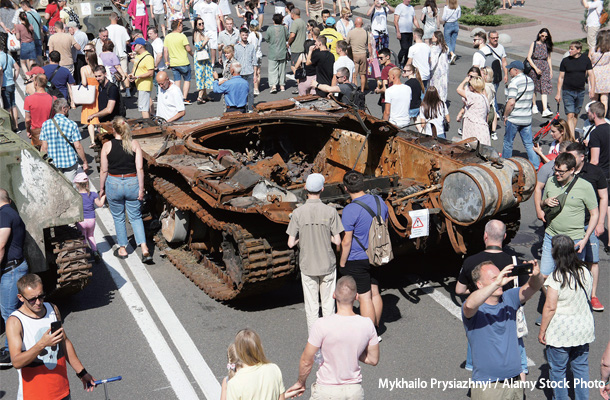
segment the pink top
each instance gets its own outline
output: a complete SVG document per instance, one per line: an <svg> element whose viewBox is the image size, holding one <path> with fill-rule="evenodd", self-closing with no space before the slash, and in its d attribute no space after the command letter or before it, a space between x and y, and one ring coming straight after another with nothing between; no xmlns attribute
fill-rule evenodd
<svg viewBox="0 0 610 400"><path fill-rule="evenodd" d="M23 43L28 43L33 42L33 39L32 32L27 29L24 25L20 24L16 24L14 29L20 33L20 42Z"/></svg>
<svg viewBox="0 0 610 400"><path fill-rule="evenodd" d="M317 373L317 384L328 385L356 384L362 381L361 369L359 363L359 357L368 346L378 344L378 338L372 321L368 318L357 315L353 316L345 316L334 314L317 320L312 327L308 341L312 345L320 348L324 360Z"/></svg>

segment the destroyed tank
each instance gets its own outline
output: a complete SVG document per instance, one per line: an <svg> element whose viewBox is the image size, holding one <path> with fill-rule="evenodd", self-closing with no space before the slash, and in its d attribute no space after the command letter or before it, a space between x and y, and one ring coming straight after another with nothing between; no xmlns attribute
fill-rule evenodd
<svg viewBox="0 0 610 400"><path fill-rule="evenodd" d="M45 292L55 298L76 293L87 285L92 274L90 259L84 238L74 224L83 220L83 210L81 196L59 170L49 163L49 159L45 157L30 144L11 131L9 116L5 110L0 110L0 188L7 190L14 206L25 223L27 233L24 247L24 251L30 272L40 275L43 280Z"/></svg>
<svg viewBox="0 0 610 400"><path fill-rule="evenodd" d="M219 300L239 299L275 288L294 276L298 269L296 251L288 248L286 230L292 211L306 200L304 186L307 175L313 172L324 174L326 180L321 200L341 211L351 200L342 183L343 174L353 169L365 174L367 191L381 196L389 208L389 226L396 250L437 252L442 243L461 255L481 241L484 224L491 218L499 218L507 224L508 240L514 236L519 226L519 204L530 197L536 181L536 171L530 162L522 158L502 159L492 147L481 145L473 138L456 143L399 129L391 124L331 100L308 95L292 99L259 104L256 111L250 114L228 113L220 117L168 124L158 120L132 120L130 124L144 151L148 190L154 194L153 207L161 222L160 233L156 235L157 244L172 263L210 296ZM108 140L110 134L99 135L100 140Z"/></svg>

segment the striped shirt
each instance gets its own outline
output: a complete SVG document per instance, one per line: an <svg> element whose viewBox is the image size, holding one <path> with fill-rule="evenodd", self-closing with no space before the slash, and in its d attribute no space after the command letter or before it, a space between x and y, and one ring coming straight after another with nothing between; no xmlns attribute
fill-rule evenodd
<svg viewBox="0 0 610 400"><path fill-rule="evenodd" d="M235 54L235 58L241 65L241 71L240 75L244 76L249 75L254 73L254 66L258 66L256 54L256 50L255 46L249 43L245 46L241 41L234 46Z"/></svg>
<svg viewBox="0 0 610 400"><path fill-rule="evenodd" d="M43 123L40 135L40 140L48 142L48 153L57 168L68 168L74 166L78 160L76 152L72 147L60 133L51 118ZM69 120L65 115L59 114L55 114L54 119L57 123L68 140L72 143L78 142L82 139L76 122Z"/></svg>
<svg viewBox="0 0 610 400"><path fill-rule="evenodd" d="M532 120L532 100L534 93L534 84L532 79L524 74L522 73L512 78L508 86L508 92L507 99L516 99L518 98L512 111L508 117L508 121L516 125L526 126L531 124Z"/></svg>

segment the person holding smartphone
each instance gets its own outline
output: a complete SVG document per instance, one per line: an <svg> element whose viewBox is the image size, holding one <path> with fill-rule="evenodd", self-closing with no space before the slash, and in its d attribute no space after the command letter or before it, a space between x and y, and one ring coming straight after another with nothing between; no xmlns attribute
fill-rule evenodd
<svg viewBox="0 0 610 400"><path fill-rule="evenodd" d="M23 392L23 399L32 399L45 400L70 398L70 388L67 373L66 363L70 364L83 384L83 388L88 391L92 391L94 387L94 379L86 370L79 359L72 343L61 326L61 316L56 306L44 301L45 296L41 279L37 274L25 274L17 283L19 300L24 303L19 309L11 314L6 323L6 331L13 368L19 369L19 375ZM44 332L41 338L36 340L40 331Z"/></svg>

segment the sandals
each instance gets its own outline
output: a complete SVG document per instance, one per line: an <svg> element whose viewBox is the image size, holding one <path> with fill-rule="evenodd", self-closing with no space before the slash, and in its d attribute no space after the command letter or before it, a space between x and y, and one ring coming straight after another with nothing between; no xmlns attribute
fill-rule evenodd
<svg viewBox="0 0 610 400"><path fill-rule="evenodd" d="M203 98L197 98L197 104L205 104L207 101Z"/></svg>

